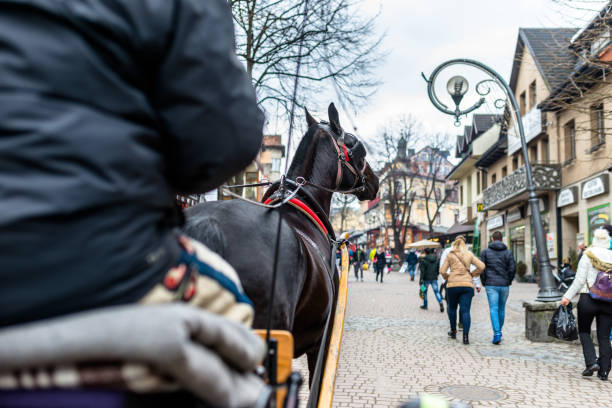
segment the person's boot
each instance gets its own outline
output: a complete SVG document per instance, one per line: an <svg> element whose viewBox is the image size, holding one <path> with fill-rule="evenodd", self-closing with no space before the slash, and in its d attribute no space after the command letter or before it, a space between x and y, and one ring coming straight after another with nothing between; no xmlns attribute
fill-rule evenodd
<svg viewBox="0 0 612 408"><path fill-rule="evenodd" d="M427 306L426 305L422 305L421 307L420 305L420 309L422 309L427 310Z"/></svg>
<svg viewBox="0 0 612 408"><path fill-rule="evenodd" d="M452 339L456 339L456 329L455 331L451 330L448 332L448 336Z"/></svg>
<svg viewBox="0 0 612 408"><path fill-rule="evenodd" d="M414 276L411 276L411 281L414 281Z"/></svg>
<svg viewBox="0 0 612 408"><path fill-rule="evenodd" d="M605 381L609 380L608 379L608 376L609 372L605 372L601 370L599 370L597 374L597 376L600 380Z"/></svg>
<svg viewBox="0 0 612 408"><path fill-rule="evenodd" d="M585 370L582 372L582 376L592 376L595 372L600 370L600 366L596 363L593 364L588 366L587 366ZM599 377L599 372L598 375Z"/></svg>
<svg viewBox="0 0 612 408"><path fill-rule="evenodd" d="M444 311L444 307L442 302L439 304L440 308L440 312L443 313Z"/></svg>
<svg viewBox="0 0 612 408"><path fill-rule="evenodd" d="M468 334L464 333L463 334L463 344L465 345L469 345L469 338Z"/></svg>

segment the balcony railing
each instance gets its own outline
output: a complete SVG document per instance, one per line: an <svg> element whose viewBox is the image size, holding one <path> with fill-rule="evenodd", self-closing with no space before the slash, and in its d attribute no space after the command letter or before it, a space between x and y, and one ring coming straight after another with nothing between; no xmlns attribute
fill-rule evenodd
<svg viewBox="0 0 612 408"><path fill-rule="evenodd" d="M523 200L527 198L527 189L526 168L523 166L483 191L483 202L485 210L494 209L499 209L518 201ZM561 174L559 169L559 165L547 164L532 164L532 175L536 191L547 191L559 189L561 186Z"/></svg>

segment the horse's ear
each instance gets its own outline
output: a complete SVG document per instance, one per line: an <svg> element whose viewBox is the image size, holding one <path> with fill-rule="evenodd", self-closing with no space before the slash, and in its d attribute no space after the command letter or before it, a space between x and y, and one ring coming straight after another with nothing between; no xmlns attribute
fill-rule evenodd
<svg viewBox="0 0 612 408"><path fill-rule="evenodd" d="M314 125L318 124L317 120L312 117L306 107L305 110L306 119L308 127L309 128Z"/></svg>
<svg viewBox="0 0 612 408"><path fill-rule="evenodd" d="M340 135L343 133L339 120L339 116L338 112L333 103L331 103L328 108L328 114L330 126L332 130L336 135Z"/></svg>

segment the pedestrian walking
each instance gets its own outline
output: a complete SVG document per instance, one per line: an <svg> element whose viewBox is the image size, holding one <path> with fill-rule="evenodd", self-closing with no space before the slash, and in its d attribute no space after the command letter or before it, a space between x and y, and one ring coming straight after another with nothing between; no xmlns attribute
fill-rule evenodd
<svg viewBox="0 0 612 408"><path fill-rule="evenodd" d="M492 235L492 241L488 247L481 252L480 258L484 262L485 266L484 272L480 276L481 281L485 288L489 305L490 317L493 330L493 336L492 343L497 345L501 342L502 334L502 330L504 323L506 302L509 295L509 287L512 283L516 272L516 264L512 253L502 241L503 237L502 232L496 231Z"/></svg>
<svg viewBox="0 0 612 408"><path fill-rule="evenodd" d="M386 266L386 262L385 253L382 247L379 247L379 248L376 252L374 259L374 266L376 274L376 280L378 283L379 279L379 275L380 277L380 283L384 283L383 282L384 271Z"/></svg>
<svg viewBox="0 0 612 408"><path fill-rule="evenodd" d="M439 304L440 312L444 312L444 308L441 295L438 289L438 284L439 266L440 268L439 260L432 249L426 249L426 256L420 259L420 276L419 285L425 287L423 298L423 305L419 308L424 309L428 309L428 303L427 296L428 288L430 285Z"/></svg>
<svg viewBox="0 0 612 408"><path fill-rule="evenodd" d="M471 321L470 311L472 298L474 295L474 290L473 277L479 276L484 269L485 265L472 253L467 249L465 238L459 235L452 244L452 248L441 266L439 271L447 281L448 312L450 327L449 336L454 339L456 335L457 307L460 304L461 312L461 321L463 325L463 344L469 344L469 333ZM477 267L474 271L470 272L470 265Z"/></svg>
<svg viewBox="0 0 612 408"><path fill-rule="evenodd" d="M405 261L407 264L408 272L410 276L410 280L414 282L415 276L415 272L418 259L418 258L413 248L406 254Z"/></svg>
<svg viewBox="0 0 612 408"><path fill-rule="evenodd" d="M584 253L578 265L574 281L562 298L561 304L567 306L575 295L580 293L577 309L578 313L578 329L580 341L582 345L586 368L582 373L583 376L592 376L595 371L601 380L607 380L611 365L612 352L609 338L612 325L612 302L592 297L600 297L607 294L612 300L612 293L603 293L597 289L611 290L612 288L598 288L596 280L612 271L612 250L610 250L610 235L606 229L596 229L594 235L593 243ZM599 345L599 359L597 359L593 342L591 338L591 326L594 319L596 321L597 337Z"/></svg>
<svg viewBox="0 0 612 408"><path fill-rule="evenodd" d="M385 250L386 269L387 273L390 273L391 269L392 261L392 257L391 250L387 247L386 252Z"/></svg>
<svg viewBox="0 0 612 408"><path fill-rule="evenodd" d="M363 264L366 260L366 256L363 249L360 245L356 247L353 258L353 265L355 277L357 282L359 279L359 272L361 276L361 280L363 283Z"/></svg>

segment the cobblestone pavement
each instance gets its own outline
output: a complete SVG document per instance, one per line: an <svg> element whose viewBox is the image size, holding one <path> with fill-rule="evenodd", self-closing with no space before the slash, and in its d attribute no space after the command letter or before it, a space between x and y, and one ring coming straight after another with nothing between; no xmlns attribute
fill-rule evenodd
<svg viewBox="0 0 612 408"><path fill-rule="evenodd" d="M603 382L596 377L583 378L580 374L584 366L580 345L560 342L550 343L532 343L524 338L524 313L521 302L536 298L537 288L535 284L514 284L511 288L506 311L506 321L501 345L491 345L492 333L485 290L475 295L472 305L472 326L470 330L470 346L463 345L459 331L457 341L447 338L448 324L447 313L441 313L430 288L429 293L429 310L419 310L418 283L396 272L386 275L384 284L374 282L374 273L366 272L366 283L350 281L347 313L334 399L334 407L394 407L423 393L442 395L450 400L467 402L474 407L598 407L612 407L612 381ZM296 366L304 367L304 360L299 359Z"/></svg>

